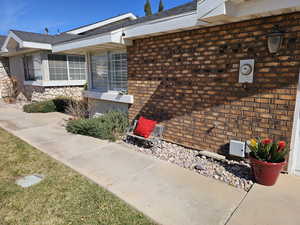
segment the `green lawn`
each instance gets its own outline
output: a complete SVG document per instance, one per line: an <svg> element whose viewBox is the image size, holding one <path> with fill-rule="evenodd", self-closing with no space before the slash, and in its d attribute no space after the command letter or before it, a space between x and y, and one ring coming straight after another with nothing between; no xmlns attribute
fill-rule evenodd
<svg viewBox="0 0 300 225"><path fill-rule="evenodd" d="M92 183L88 180L64 165L52 159L43 153L5 131L0 128L0 225L67 225L71 224L76 225L115 225L120 224L137 225L156 224L139 212L135 210L109 192ZM34 186L24 189L16 185L15 181L18 177L35 173L46 175L46 178L40 183Z"/></svg>

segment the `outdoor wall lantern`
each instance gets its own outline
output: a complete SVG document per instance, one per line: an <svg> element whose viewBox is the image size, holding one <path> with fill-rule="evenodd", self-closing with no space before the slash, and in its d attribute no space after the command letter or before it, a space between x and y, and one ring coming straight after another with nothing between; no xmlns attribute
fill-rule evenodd
<svg viewBox="0 0 300 225"><path fill-rule="evenodd" d="M277 53L280 48L281 48L283 41L284 34L283 32L279 30L278 26L274 26L271 33L268 36L268 48L270 53Z"/></svg>

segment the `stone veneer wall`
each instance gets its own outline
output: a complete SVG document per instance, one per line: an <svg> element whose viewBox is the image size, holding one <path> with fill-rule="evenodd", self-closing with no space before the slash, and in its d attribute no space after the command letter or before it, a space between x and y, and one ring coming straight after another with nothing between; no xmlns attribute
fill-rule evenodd
<svg viewBox="0 0 300 225"><path fill-rule="evenodd" d="M6 89L8 86L8 84L10 88L11 84L9 77L9 63L8 58L0 57L0 98L2 97L6 97L8 94Z"/></svg>
<svg viewBox="0 0 300 225"><path fill-rule="evenodd" d="M132 46L128 47L128 60L129 94L134 95L135 101L129 110L130 120L142 115L157 120L166 127L164 135L165 139L189 147L223 153L228 150L228 144L231 139L244 141L254 137L267 137L290 141L291 136L300 62L300 13L290 14L204 28L147 38L135 40ZM239 62L243 59L255 59L255 68L254 83L244 86L238 82ZM279 25L280 29L285 30L283 48L276 54L269 54L267 47L267 36L274 25Z"/></svg>
<svg viewBox="0 0 300 225"><path fill-rule="evenodd" d="M47 100L62 96L72 97L77 99L81 99L82 97L82 93L84 89L82 86L68 87L43 87L26 85L24 87L25 93L25 97L29 100L34 101L38 101Z"/></svg>

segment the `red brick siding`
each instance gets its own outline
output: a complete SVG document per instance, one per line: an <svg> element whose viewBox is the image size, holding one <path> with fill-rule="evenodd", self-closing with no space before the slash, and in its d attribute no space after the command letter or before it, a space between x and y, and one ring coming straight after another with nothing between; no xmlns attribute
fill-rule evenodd
<svg viewBox="0 0 300 225"><path fill-rule="evenodd" d="M129 94L134 95L135 102L129 110L130 120L141 115L156 119L167 127L164 136L167 140L201 150L222 151L230 139L245 140L254 137L268 137L290 141L300 63L300 13L291 14L205 28L148 38L135 40L133 46L128 46ZM267 35L276 23L286 32L283 47L277 55L271 55L267 48ZM253 84L248 84L246 88L238 83L239 63L240 59L251 59L255 58L255 80Z"/></svg>

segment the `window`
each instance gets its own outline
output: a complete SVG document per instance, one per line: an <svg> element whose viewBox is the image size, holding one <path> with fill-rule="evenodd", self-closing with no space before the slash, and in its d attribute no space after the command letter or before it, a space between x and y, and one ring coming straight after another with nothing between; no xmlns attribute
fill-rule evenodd
<svg viewBox="0 0 300 225"><path fill-rule="evenodd" d="M68 61L69 65L69 75L71 80L85 80L86 78L85 58L84 56L83 56L67 56Z"/></svg>
<svg viewBox="0 0 300 225"><path fill-rule="evenodd" d="M68 80L68 74L67 63L67 59L66 55L48 55L49 69L49 74L50 80Z"/></svg>
<svg viewBox="0 0 300 225"><path fill-rule="evenodd" d="M48 55L49 69L49 74L50 80L84 80L86 79L85 58L84 56L75 56L59 55L50 54Z"/></svg>
<svg viewBox="0 0 300 225"><path fill-rule="evenodd" d="M127 53L119 52L121 53L108 53L96 54L91 56L91 68L92 88L102 91L127 91Z"/></svg>
<svg viewBox="0 0 300 225"><path fill-rule="evenodd" d="M127 54L125 53L114 53L112 54L111 55L111 59L110 63L111 67L110 74L110 89L118 91L127 90Z"/></svg>
<svg viewBox="0 0 300 225"><path fill-rule="evenodd" d="M24 70L25 80L28 81L33 81L40 80L42 79L41 62L41 55L39 54L34 54L32 55L26 55L23 59L24 66Z"/></svg>
<svg viewBox="0 0 300 225"><path fill-rule="evenodd" d="M35 79L34 73L33 58L32 56L25 56L24 59L24 68L25 80L28 81L34 81Z"/></svg>
<svg viewBox="0 0 300 225"><path fill-rule="evenodd" d="M92 55L91 60L91 69L92 85L93 89L96 89L101 91L104 92L108 91L108 70L109 72L108 59L107 54L99 54L95 55Z"/></svg>

